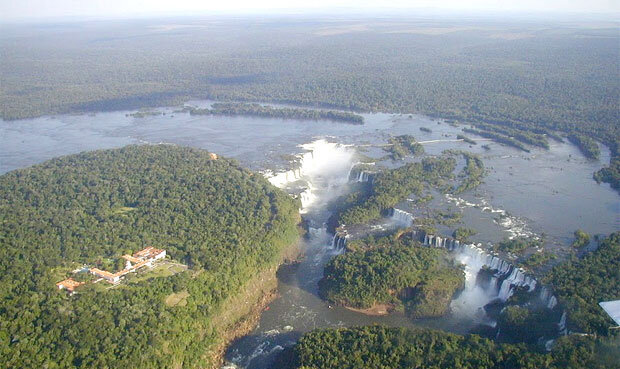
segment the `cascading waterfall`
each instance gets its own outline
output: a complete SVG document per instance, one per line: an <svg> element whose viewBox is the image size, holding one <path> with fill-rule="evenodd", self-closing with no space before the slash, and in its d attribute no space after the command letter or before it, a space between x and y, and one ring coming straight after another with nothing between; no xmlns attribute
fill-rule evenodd
<svg viewBox="0 0 620 369"><path fill-rule="evenodd" d="M375 165L375 163L364 163L363 166L355 165L352 169L349 176L349 181L354 182L368 182L372 183L373 180L376 173L376 171L366 170L367 166Z"/></svg>
<svg viewBox="0 0 620 369"><path fill-rule="evenodd" d="M313 209L322 209L332 199L344 193L350 178L354 175L354 161L355 152L352 147L320 139L300 146L305 152L297 155L298 167L288 171L275 174L266 173L267 179L274 185L298 194L302 204L301 213L307 213ZM315 239L323 239L327 238L326 226L320 227L315 226L323 223L327 219L315 219L317 214L305 216L313 219L314 227L309 226L308 231L309 237ZM344 252L348 236L345 232L336 232L331 241L332 248L338 252Z"/></svg>
<svg viewBox="0 0 620 369"><path fill-rule="evenodd" d="M550 289L546 287L542 287L541 292L539 297L544 305L545 306L549 309L553 309L557 304L557 298L555 297Z"/></svg>
<svg viewBox="0 0 620 369"><path fill-rule="evenodd" d="M481 318L484 314L480 306L497 299L506 302L514 293L518 287L527 287L527 292L538 292L538 298L550 311L557 306L557 299L550 288L543 286L537 289L537 280L526 273L521 269L495 255L489 253L482 249L480 244L462 244L457 240L429 234L423 231L413 230L411 235L425 245L432 247L445 248L456 254L456 259L465 266L466 282L465 291L450 304L454 312ZM484 266L493 273L493 275L488 287L483 289L476 281L478 275ZM558 331L560 335L566 334L566 315L564 311L558 325ZM475 301L475 305L470 304Z"/></svg>
<svg viewBox="0 0 620 369"><path fill-rule="evenodd" d="M395 208L393 208L391 212L391 218L397 223L406 227L411 227L413 224L414 218L412 214L403 210Z"/></svg>
<svg viewBox="0 0 620 369"><path fill-rule="evenodd" d="M350 177L350 181L359 182L368 182L372 183L373 178L375 173L363 170L356 170L354 169L351 173Z"/></svg>
<svg viewBox="0 0 620 369"><path fill-rule="evenodd" d="M351 174L355 152L351 147L326 141L325 139L320 139L300 146L305 152L297 155L298 167L284 172L274 174L266 173L267 178L275 187L300 190L299 195L302 205L301 212L305 213L312 208L325 203L342 194Z"/></svg>
<svg viewBox="0 0 620 369"><path fill-rule="evenodd" d="M332 240L332 248L335 250L340 251L344 251L346 247L348 237L350 237L346 234L340 233L341 232L336 232L333 237Z"/></svg>

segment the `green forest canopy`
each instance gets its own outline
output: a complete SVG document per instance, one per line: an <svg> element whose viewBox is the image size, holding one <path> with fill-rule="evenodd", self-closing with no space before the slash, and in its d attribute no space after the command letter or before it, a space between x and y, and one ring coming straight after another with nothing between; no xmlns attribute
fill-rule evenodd
<svg viewBox="0 0 620 369"><path fill-rule="evenodd" d="M223 301L238 292L245 283L259 272L277 264L284 249L296 240L299 204L260 176L241 168L235 161L222 158L213 161L207 151L164 145L151 146L129 146L121 149L90 152L51 160L36 166L7 173L0 177L0 289L0 366L7 368L140 368L207 367L213 364L204 353L220 339L214 323ZM146 244L165 249L172 258L190 264L190 270L170 277L149 279L105 291L83 288L74 297L57 290L54 284L71 270L71 262L94 264L99 259L141 249ZM183 304L168 307L164 301L175 293L186 298Z"/></svg>
<svg viewBox="0 0 620 369"><path fill-rule="evenodd" d="M363 326L365 327L321 329L306 333L291 350L285 351L281 357L277 367L285 369L329 369L333 368L346 369L431 369L442 368L465 369L479 368L492 369L590 369L615 368L618 358L618 343L597 341L590 337L563 337L557 341L551 353L540 353L522 344L499 344L476 335L463 336L427 329L391 328L380 326Z"/></svg>
<svg viewBox="0 0 620 369"><path fill-rule="evenodd" d="M343 253L330 260L325 267L323 279L318 283L322 297L334 303L357 308L369 308L376 304L387 304L404 311L410 316L415 317L441 316L447 312L449 303L456 290L464 285L464 272L447 258L447 250L423 247L417 242L410 239L400 239L392 235L375 240L361 240L356 243L361 250Z"/></svg>
<svg viewBox="0 0 620 369"><path fill-rule="evenodd" d="M616 232L604 239L597 250L580 259L574 258L566 263L556 266L545 278L545 283L550 283L560 304L565 307L568 313L568 324L569 328L580 332L595 333L606 336L609 332L608 328L614 325L613 321L598 304L599 302L620 299L620 232Z"/></svg>

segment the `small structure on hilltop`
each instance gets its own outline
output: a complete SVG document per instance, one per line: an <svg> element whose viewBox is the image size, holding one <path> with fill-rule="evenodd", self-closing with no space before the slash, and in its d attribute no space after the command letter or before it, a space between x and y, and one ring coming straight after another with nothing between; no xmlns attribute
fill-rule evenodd
<svg viewBox="0 0 620 369"><path fill-rule="evenodd" d="M64 280L57 283L56 282L56 286L60 289L65 289L70 292L68 293L73 293L76 288L86 283L84 282L78 282L72 279L73 278L69 278Z"/></svg>
<svg viewBox="0 0 620 369"><path fill-rule="evenodd" d="M214 153L209 153L209 157L213 160L217 160L218 159L218 155Z"/></svg>
<svg viewBox="0 0 620 369"><path fill-rule="evenodd" d="M113 284L119 283L122 277L129 273L134 272L143 267L152 267L155 261L165 258L166 254L166 250L155 248L150 246L133 254L133 256L126 254L121 257L127 261L124 269L115 273L110 272L96 268L90 268L84 267L75 271L79 272L87 270L93 275ZM70 278L56 284L59 289L66 289L72 293L75 288L86 283L82 282L77 282Z"/></svg>
<svg viewBox="0 0 620 369"><path fill-rule="evenodd" d="M121 277L131 272L133 272L145 266L152 267L152 263L157 260L165 258L166 254L166 250L155 248L151 246L137 252L132 256L126 254L121 257L126 260L126 268L116 273L112 273L95 268L90 269L90 272L94 275L99 277L111 283L115 284L120 282Z"/></svg>

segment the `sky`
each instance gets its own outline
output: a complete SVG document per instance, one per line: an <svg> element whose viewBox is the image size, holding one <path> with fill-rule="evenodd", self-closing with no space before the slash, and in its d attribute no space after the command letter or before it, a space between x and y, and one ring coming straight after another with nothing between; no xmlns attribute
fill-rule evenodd
<svg viewBox="0 0 620 369"><path fill-rule="evenodd" d="M436 10L502 12L525 12L612 13L618 13L620 9L620 0L441 0L271 0L0 0L0 20L32 19L66 17L127 17L170 14L169 15L223 14L294 13L342 11L349 10L353 11L370 12L382 9L390 9L394 10L427 8Z"/></svg>

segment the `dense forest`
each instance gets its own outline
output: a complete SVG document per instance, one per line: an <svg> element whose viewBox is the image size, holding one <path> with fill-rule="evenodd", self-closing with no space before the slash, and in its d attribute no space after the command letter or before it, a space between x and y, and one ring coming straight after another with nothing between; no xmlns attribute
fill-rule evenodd
<svg viewBox="0 0 620 369"><path fill-rule="evenodd" d="M129 146L121 149L91 152L54 159L33 167L10 172L0 177L0 323L0 368L201 368L214 366L215 355L207 353L219 343L226 321L220 315L235 310L221 304L239 292L248 281L262 271L272 270L281 260L282 255L298 237L298 203L257 175L242 168L233 160L211 157L207 151L165 145ZM55 283L69 276L70 271L83 264L97 265L101 259L113 258L142 249L146 244L165 249L172 259L189 265L189 270L172 276L135 280L112 289L81 287L73 297L57 289ZM182 299L183 303L170 304L171 298Z"/></svg>
<svg viewBox="0 0 620 369"><path fill-rule="evenodd" d="M293 348L285 351L281 356L277 367L285 369L374 369L378 368L423 369L448 368L461 369L478 368L501 369L590 369L617 368L618 356L618 344L586 337L565 337L558 340L550 353L540 353L523 344L499 344L476 335L461 336L454 334L424 329L391 328L380 326L364 326L366 327L340 328L316 330L305 334Z"/></svg>
<svg viewBox="0 0 620 369"><path fill-rule="evenodd" d="M551 284L560 303L568 311L568 324L570 329L587 333L594 333L605 336L611 332L607 329L615 324L611 319L597 303L604 301L617 300L620 295L620 232L616 232L602 240L597 250L586 255L580 259L575 257L571 260L555 267L545 278L545 283ZM586 237L576 232L578 240Z"/></svg>
<svg viewBox="0 0 620 369"><path fill-rule="evenodd" d="M326 120L357 124L364 124L364 118L357 114L349 112L333 110L306 109L302 108L278 107L274 107L267 105L240 103L214 103L211 108L202 109L190 107L186 108L191 115L224 115L235 116L239 115L246 116L254 116L276 118L287 119Z"/></svg>
<svg viewBox="0 0 620 369"><path fill-rule="evenodd" d="M455 292L464 285L464 272L449 259L446 250L423 247L417 242L407 239L400 239L393 235L378 239L360 240L353 247L356 251L348 252L331 259L324 269L324 276L319 285L322 297L333 303L356 308L366 309L378 305L388 305L393 309L404 311L413 318L442 316L447 312L450 301Z"/></svg>

